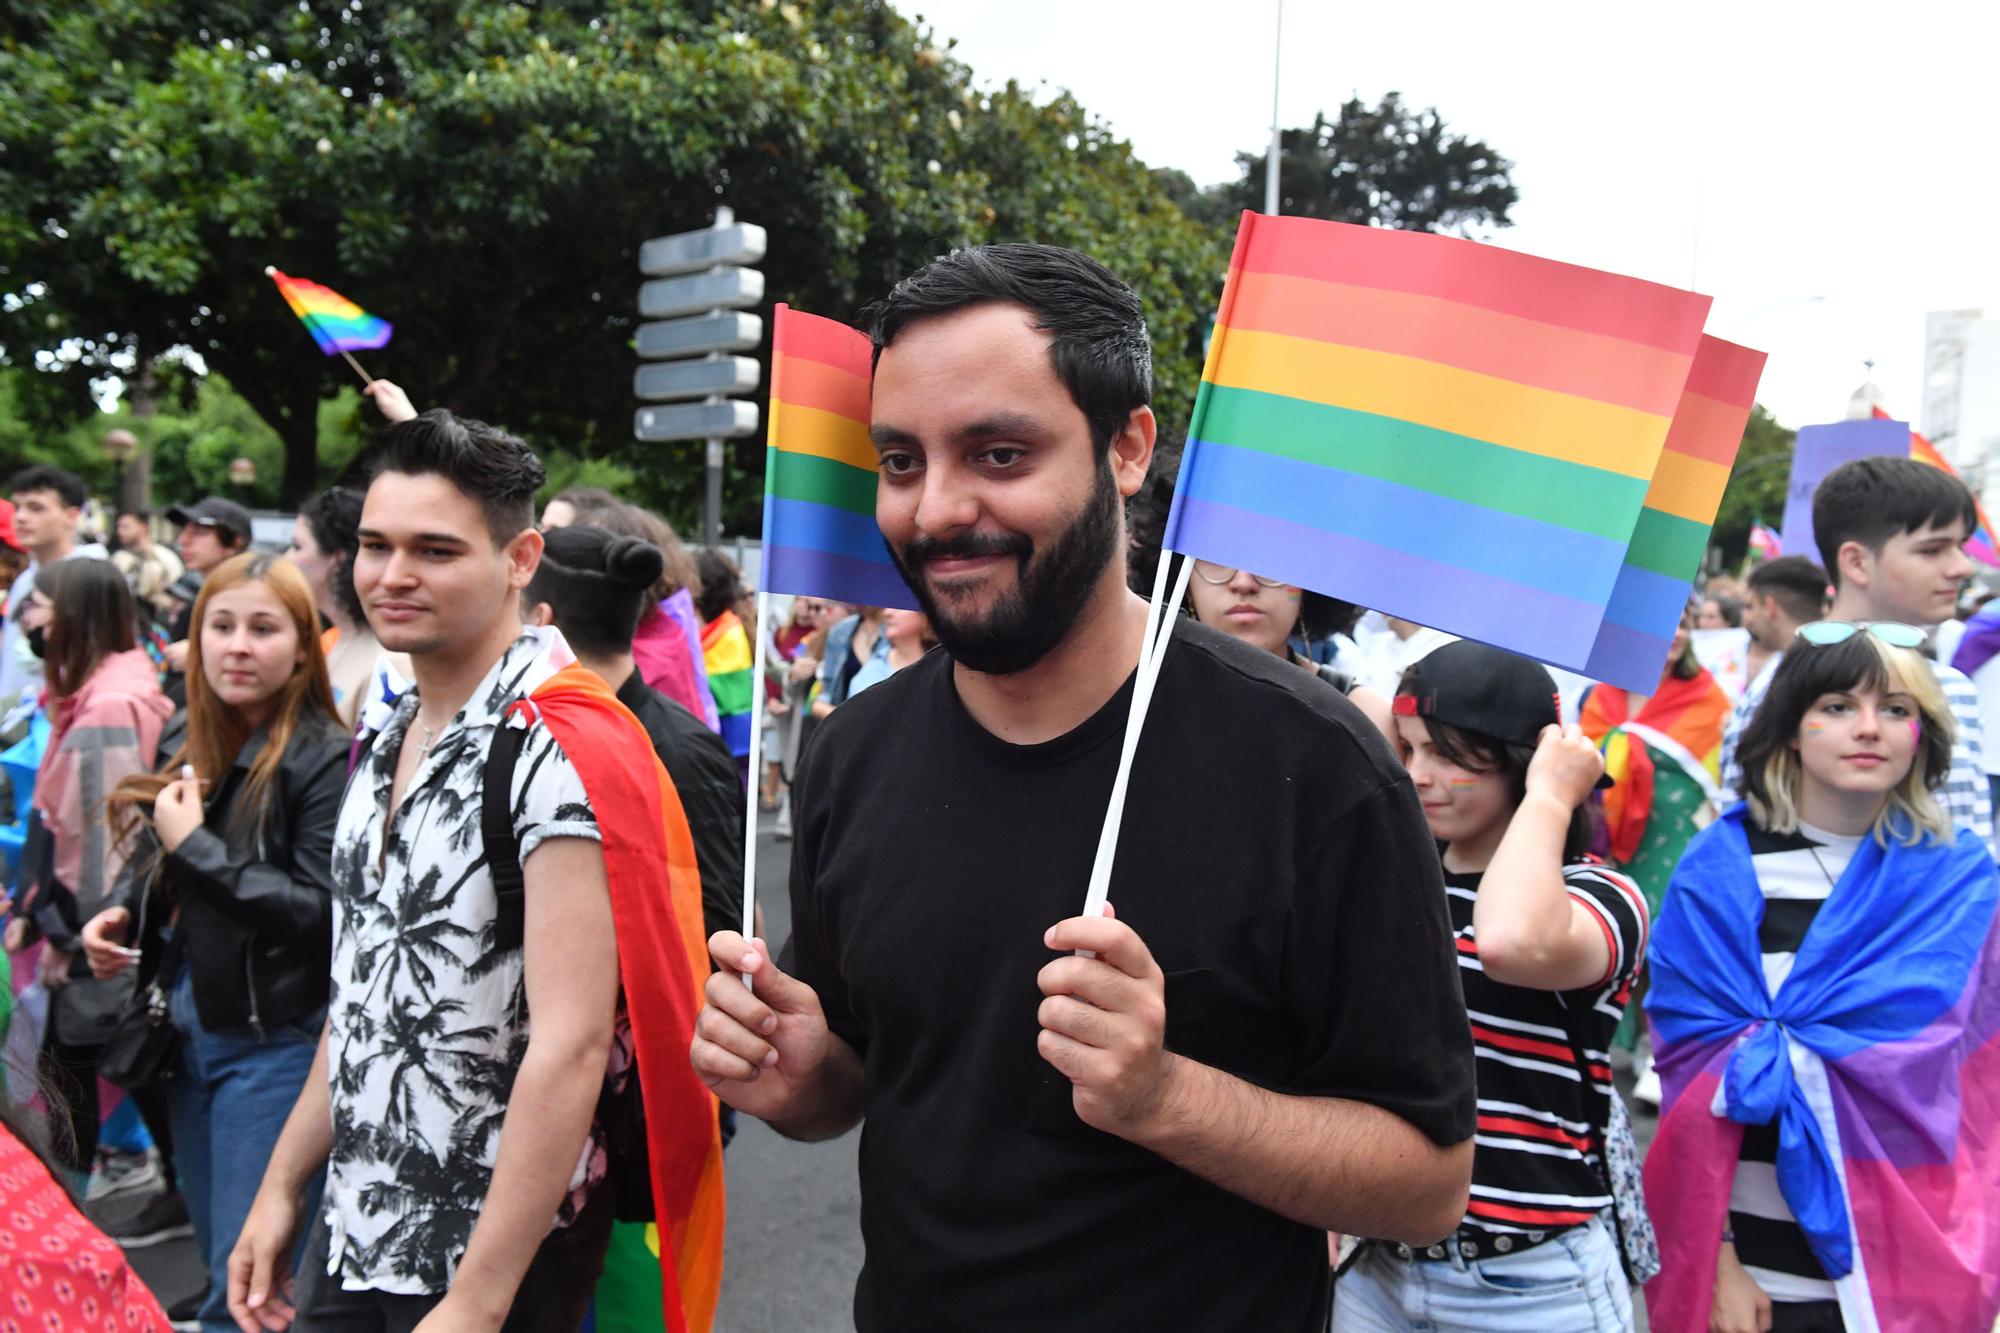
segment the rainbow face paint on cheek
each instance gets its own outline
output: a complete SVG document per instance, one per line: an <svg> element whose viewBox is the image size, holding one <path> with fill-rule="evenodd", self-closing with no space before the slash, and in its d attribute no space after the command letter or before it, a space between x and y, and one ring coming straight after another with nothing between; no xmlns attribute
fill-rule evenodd
<svg viewBox="0 0 2000 1333"><path fill-rule="evenodd" d="M1449 787L1453 792L1467 791L1477 786L1478 778L1468 777L1451 777L1448 782Z"/></svg>
<svg viewBox="0 0 2000 1333"><path fill-rule="evenodd" d="M1819 721L1807 720L1803 725L1803 729L1804 733L1809 735L1818 734L1825 730L1825 724Z"/></svg>

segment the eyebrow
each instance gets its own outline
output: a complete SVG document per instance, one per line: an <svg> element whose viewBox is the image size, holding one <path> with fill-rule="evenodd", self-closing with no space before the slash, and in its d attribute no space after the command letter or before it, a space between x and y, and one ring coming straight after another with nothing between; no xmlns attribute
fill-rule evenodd
<svg viewBox="0 0 2000 1333"><path fill-rule="evenodd" d="M1041 435L1046 431L1039 418L1024 413L1000 412L971 422L952 431L949 437L953 443L964 444L998 436ZM871 439L878 448L919 444L919 437L912 432L894 425L877 425L870 428Z"/></svg>
<svg viewBox="0 0 2000 1333"><path fill-rule="evenodd" d="M461 547L469 547L472 543L461 537L448 533L425 533L419 532L408 539L414 544L440 544ZM363 539L391 540L388 534L376 529L362 527L357 530L357 537Z"/></svg>

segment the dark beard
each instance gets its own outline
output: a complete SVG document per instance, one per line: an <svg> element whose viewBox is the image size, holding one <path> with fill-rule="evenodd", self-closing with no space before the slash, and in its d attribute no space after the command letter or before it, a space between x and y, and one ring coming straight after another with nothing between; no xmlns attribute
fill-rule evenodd
<svg viewBox="0 0 2000 1333"><path fill-rule="evenodd" d="M1011 675L1035 665L1067 636L1095 591L1097 580L1116 551L1120 499L1107 461L1097 472L1091 493L1079 514L1038 560L1031 539L1022 534L994 537L972 534L947 540L922 538L889 551L943 647L956 662L982 674ZM976 556L1011 553L1018 560L1017 587L1000 598L982 621L959 619L939 601L921 572L928 559Z"/></svg>

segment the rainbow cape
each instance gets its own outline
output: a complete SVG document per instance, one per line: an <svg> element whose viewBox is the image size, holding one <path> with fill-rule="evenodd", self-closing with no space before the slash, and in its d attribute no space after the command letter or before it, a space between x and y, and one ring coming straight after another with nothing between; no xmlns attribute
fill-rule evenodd
<svg viewBox="0 0 2000 1333"><path fill-rule="evenodd" d="M737 612L726 608L721 615L703 625L700 636L708 682L718 713L720 735L739 759L749 753L753 712L753 661L750 640Z"/></svg>
<svg viewBox="0 0 2000 1333"><path fill-rule="evenodd" d="M1665 1098L1659 1128L1644 1165L1645 1193L1660 1243L1663 1270L1647 1287L1649 1321L1657 1333L1703 1333L1708 1327L1717 1254L1745 1124L1779 1124L1778 1184L1820 1264L1835 1282L1846 1328L1894 1333L1989 1329L2000 1309L2000 967L1999 880L1988 847L1964 830L1951 845L1863 842L1811 926L1776 996L1768 990L1757 936L1765 905L1751 863L1741 803L1692 841L1671 882L1650 946L1651 991L1646 1001Z"/></svg>
<svg viewBox="0 0 2000 1333"><path fill-rule="evenodd" d="M1245 213L1237 239L1184 451L1165 544L1550 662L1585 664L1596 646L1696 359L1709 298L1445 236ZM1658 680L1658 659L1617 683L1648 689ZM1713 459L1699 459L1702 485L1683 489L1705 496Z"/></svg>
<svg viewBox="0 0 2000 1333"><path fill-rule="evenodd" d="M1978 526L1963 547L1967 555L1989 566L2000 566L2000 548L1996 548L1993 525L1975 494L1974 500ZM1958 477L1957 472L1930 441L1912 426L1910 433L1910 458ZM1875 419L1893 419L1879 404L1871 409Z"/></svg>
<svg viewBox="0 0 2000 1333"><path fill-rule="evenodd" d="M869 340L853 328L779 304L775 308L764 513L761 590L826 598L851 604L915 609L915 600L890 557L874 517L878 459L868 433L872 352Z"/></svg>
<svg viewBox="0 0 2000 1333"><path fill-rule="evenodd" d="M329 288L310 280L292 277L272 268L267 270L287 303L326 355L380 348L390 341L394 329L388 322L367 312L350 300Z"/></svg>
<svg viewBox="0 0 2000 1333"><path fill-rule="evenodd" d="M1628 692L1608 684L1590 690L1579 719L1581 730L1605 753L1606 771L1615 784L1602 795L1612 861L1620 866L1632 860L1640 848L1652 810L1657 760L1670 761L1713 798L1717 797L1724 727L1733 706L1727 695L1706 670L1691 679L1664 676L1636 717L1631 715Z"/></svg>
<svg viewBox="0 0 2000 1333"><path fill-rule="evenodd" d="M642 1312L622 1309L672 1333L705 1333L713 1324L722 1271L725 1203L716 1101L692 1070L687 1053L709 968L694 844L677 795L640 724L599 677L571 662L510 709L547 725L580 775L600 830L617 936L620 973L645 1108L656 1224L619 1224L617 1244L629 1276L631 1246L641 1243L656 1259L638 1278L654 1303ZM601 1320L629 1288L599 1290Z"/></svg>

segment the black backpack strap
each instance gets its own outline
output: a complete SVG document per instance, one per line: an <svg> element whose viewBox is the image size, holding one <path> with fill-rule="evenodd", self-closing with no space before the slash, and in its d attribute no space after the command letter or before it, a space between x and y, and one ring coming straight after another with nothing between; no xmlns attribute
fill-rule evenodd
<svg viewBox="0 0 2000 1333"><path fill-rule="evenodd" d="M496 892L495 947L501 950L520 949L524 940L525 906L524 882L519 843L514 834L511 805L512 777L529 733L528 725L514 725L511 715L502 717L490 744L482 774L481 826L488 867Z"/></svg>

